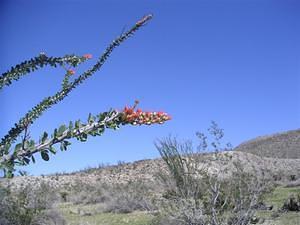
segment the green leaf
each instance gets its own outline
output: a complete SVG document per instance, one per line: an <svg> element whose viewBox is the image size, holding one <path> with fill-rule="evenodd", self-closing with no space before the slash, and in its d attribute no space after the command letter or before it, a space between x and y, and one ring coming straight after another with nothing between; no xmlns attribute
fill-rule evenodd
<svg viewBox="0 0 300 225"><path fill-rule="evenodd" d="M88 133L93 136L97 136L97 130L93 130Z"/></svg>
<svg viewBox="0 0 300 225"><path fill-rule="evenodd" d="M97 130L97 135L101 136L104 132L105 131L105 127L103 125L101 128L100 126Z"/></svg>
<svg viewBox="0 0 300 225"><path fill-rule="evenodd" d="M11 146L10 142L9 144L6 144L3 149L3 151L5 154L9 153L9 151Z"/></svg>
<svg viewBox="0 0 300 225"><path fill-rule="evenodd" d="M63 141L66 146L71 145L71 143L70 142L65 140L66 141Z"/></svg>
<svg viewBox="0 0 300 225"><path fill-rule="evenodd" d="M89 136L85 133L81 133L79 139L80 141L85 142L87 140L87 136Z"/></svg>
<svg viewBox="0 0 300 225"><path fill-rule="evenodd" d="M27 164L31 163L30 162L30 159L29 159L25 157L24 156L23 161Z"/></svg>
<svg viewBox="0 0 300 225"><path fill-rule="evenodd" d="M63 151L67 150L66 147L65 143L63 142L61 142L60 146L60 150Z"/></svg>
<svg viewBox="0 0 300 225"><path fill-rule="evenodd" d="M49 150L52 154L56 154L56 150L52 145L49 149Z"/></svg>
<svg viewBox="0 0 300 225"><path fill-rule="evenodd" d="M29 146L29 141L27 139L24 143L24 149L27 149Z"/></svg>
<svg viewBox="0 0 300 225"><path fill-rule="evenodd" d="M13 171L9 170L5 172L7 173L5 174L6 178L13 178L14 176Z"/></svg>
<svg viewBox="0 0 300 225"><path fill-rule="evenodd" d="M30 140L29 142L29 146L27 147L32 148L36 145L35 144L34 140Z"/></svg>
<svg viewBox="0 0 300 225"><path fill-rule="evenodd" d="M76 120L78 121L75 121L75 128L78 129L79 129L81 125L80 120Z"/></svg>
<svg viewBox="0 0 300 225"><path fill-rule="evenodd" d="M71 120L69 123L68 129L71 130L73 129L73 122Z"/></svg>
<svg viewBox="0 0 300 225"><path fill-rule="evenodd" d="M66 129L67 129L65 125L61 125L58 130L58 135L61 136Z"/></svg>
<svg viewBox="0 0 300 225"><path fill-rule="evenodd" d="M49 161L49 156L47 152L48 151L42 151L41 154L42 159L46 161Z"/></svg>
<svg viewBox="0 0 300 225"><path fill-rule="evenodd" d="M106 118L107 114L108 113L100 113L98 116L97 114L98 120L99 118L98 122L101 122Z"/></svg>
<svg viewBox="0 0 300 225"><path fill-rule="evenodd" d="M114 123L115 122L111 122L107 124L106 127L112 129L116 130L120 128L119 127L118 124Z"/></svg>
<svg viewBox="0 0 300 225"><path fill-rule="evenodd" d="M15 151L14 149L15 152L19 151L22 147L22 143L17 144L15 147Z"/></svg>
<svg viewBox="0 0 300 225"><path fill-rule="evenodd" d="M48 133L46 132L44 132L42 137L42 141L41 139L42 143L44 143L46 141L48 137Z"/></svg>
<svg viewBox="0 0 300 225"><path fill-rule="evenodd" d="M90 124L94 122L95 120L94 115L93 117L91 113L89 113L88 120L89 125Z"/></svg>
<svg viewBox="0 0 300 225"><path fill-rule="evenodd" d="M53 137L56 138L57 138L57 129L55 128L54 130Z"/></svg>
<svg viewBox="0 0 300 225"><path fill-rule="evenodd" d="M73 131L73 123L71 120L69 123L67 135L69 138L72 137Z"/></svg>

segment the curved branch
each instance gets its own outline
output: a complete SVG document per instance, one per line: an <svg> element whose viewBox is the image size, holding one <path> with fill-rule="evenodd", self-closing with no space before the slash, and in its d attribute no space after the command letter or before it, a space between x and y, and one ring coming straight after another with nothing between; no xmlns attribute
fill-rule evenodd
<svg viewBox="0 0 300 225"><path fill-rule="evenodd" d="M47 54L41 53L40 52L39 56L34 57L19 64L9 70L1 75L0 78L0 91L5 85L8 86L12 84L13 80L17 81L18 80L23 76L34 71L42 68L45 66L50 66L54 67L61 66L65 63L67 63L73 66L78 66L78 65L86 60L86 58L84 57L73 55L66 55L62 57L49 57L45 55Z"/></svg>
<svg viewBox="0 0 300 225"><path fill-rule="evenodd" d="M152 14L144 17L140 20L128 31L122 34L110 44L99 59L97 63L90 69L85 72L76 79L65 89L61 90L54 95L46 98L27 113L24 117L20 119L18 123L15 123L15 126L9 130L8 134L3 137L0 144L0 154L6 146L10 144L17 139L18 136L25 130L24 122L27 117L31 125L37 118L41 116L43 112L64 99L70 92L85 80L99 70L106 61L111 54L114 49L127 39L133 35L138 29L144 25L152 18Z"/></svg>
<svg viewBox="0 0 300 225"><path fill-rule="evenodd" d="M39 141L29 140L29 137L25 135L21 143L16 144L13 151L3 154L0 158L0 168L4 169L13 175L14 165L28 165L31 161L35 162L33 155L39 151L44 160L49 160L48 152L55 154L56 152L52 146L60 143L60 149L63 151L67 150L67 146L72 144L66 140L75 138L81 141L86 141L89 136L99 136L103 134L106 128L113 129L117 129L122 125L143 125L162 124L171 119L171 118L167 113L161 112L144 112L140 109L135 109L136 103L132 108L125 107L123 111L111 110L110 111L101 113L95 116L89 114L87 121L88 122L82 123L78 119L74 124L71 120L68 126L62 125L54 131L50 138L48 138L48 133L44 132Z"/></svg>
<svg viewBox="0 0 300 225"><path fill-rule="evenodd" d="M62 142L68 139L75 138L80 138L82 134L90 134L96 131L100 128L102 128L104 133L104 128L114 128L122 123L122 120L120 120L122 113L116 111L112 111L107 113L103 113L100 115L106 115L98 121L94 121L91 123L84 124L79 128L69 128L64 131L61 135L57 136L53 136L49 139L43 142L37 144L33 147L29 147L21 149L20 151L16 151L12 154L7 154L0 158L0 164L4 165L8 162L12 162L19 161L23 161L24 158L30 157L34 154L51 148L54 145ZM114 126L110 125L114 124Z"/></svg>

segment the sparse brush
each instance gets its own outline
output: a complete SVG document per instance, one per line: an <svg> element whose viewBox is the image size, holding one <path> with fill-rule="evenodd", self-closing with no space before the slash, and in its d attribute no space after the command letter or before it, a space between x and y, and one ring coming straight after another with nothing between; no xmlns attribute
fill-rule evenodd
<svg viewBox="0 0 300 225"><path fill-rule="evenodd" d="M165 184L166 192L159 203L161 217L180 225L246 225L250 223L251 219L254 215L256 204L262 201L264 194L270 190L270 180L265 172L253 167L251 173L247 172L244 168L241 161L232 158L234 155L229 152L220 152L226 150L230 150L229 145L222 147L223 130L219 129L214 122L208 132L213 136L211 143L208 143L208 137L201 133L196 134L200 139L200 144L198 151L194 151L191 143L187 142L183 143L178 142L176 138L169 138L159 141L156 146L167 166L169 171L161 179L162 184ZM203 151L213 150L211 154L202 154Z"/></svg>
<svg viewBox="0 0 300 225"><path fill-rule="evenodd" d="M72 187L67 196L67 200L75 204L96 204L103 203L102 211L104 212L125 213L129 213L135 211L152 211L156 209L152 201L153 197L152 196L154 192L154 186L149 183L139 182L118 183L104 184L106 183L88 184L84 183L79 180Z"/></svg>
<svg viewBox="0 0 300 225"><path fill-rule="evenodd" d="M44 215L47 210L52 209L53 204L58 200L56 193L45 183L41 183L34 187L27 185L25 185L17 190L15 189L0 187L0 212L1 224L14 225L33 225L33 222L39 218ZM35 225L42 225L44 224L35 223Z"/></svg>
<svg viewBox="0 0 300 225"><path fill-rule="evenodd" d="M31 223L30 225L66 225L66 222L62 215L56 210L51 209L53 210L48 210L43 212L35 217Z"/></svg>
<svg viewBox="0 0 300 225"><path fill-rule="evenodd" d="M284 211L290 211L299 212L300 210L300 194L295 195L291 194L293 195L290 195L283 205L281 209Z"/></svg>
<svg viewBox="0 0 300 225"><path fill-rule="evenodd" d="M146 184L142 182L130 182L123 184L116 184L110 185L110 187L107 191L106 195L107 195L109 200L105 202L104 212L125 213L129 213L135 211L152 211L156 209L152 201L151 194L152 188L150 184Z"/></svg>
<svg viewBox="0 0 300 225"><path fill-rule="evenodd" d="M104 195L105 185L101 184L91 184L85 183L79 180L75 180L77 181L70 187L70 191L65 194L66 196L66 200L75 204L91 204L102 203L107 200L107 196Z"/></svg>

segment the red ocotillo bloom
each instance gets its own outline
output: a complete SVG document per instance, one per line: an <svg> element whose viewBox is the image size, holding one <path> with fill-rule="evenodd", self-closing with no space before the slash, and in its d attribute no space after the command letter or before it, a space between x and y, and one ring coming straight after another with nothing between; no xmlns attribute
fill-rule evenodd
<svg viewBox="0 0 300 225"><path fill-rule="evenodd" d="M137 101L136 104L133 106L135 107L125 107L122 112L123 113L122 117L122 121L125 123L129 123L133 125L141 125L146 124L144 125L149 125L157 123L157 124L161 124L169 120L171 120L171 116L164 112L145 112L140 109L135 110L136 105L137 105Z"/></svg>
<svg viewBox="0 0 300 225"><path fill-rule="evenodd" d="M68 75L74 75L75 74L75 70L71 69L68 69L67 71Z"/></svg>
<svg viewBox="0 0 300 225"><path fill-rule="evenodd" d="M91 59L92 58L92 54L85 54L82 56L86 59Z"/></svg>

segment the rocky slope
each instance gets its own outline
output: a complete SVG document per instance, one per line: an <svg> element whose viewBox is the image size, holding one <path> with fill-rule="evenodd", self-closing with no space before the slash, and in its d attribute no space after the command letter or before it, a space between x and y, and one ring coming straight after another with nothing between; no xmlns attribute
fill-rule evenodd
<svg viewBox="0 0 300 225"><path fill-rule="evenodd" d="M245 142L237 146L235 150L250 153L263 157L277 158L298 159L300 158L300 129L294 130L275 134L271 135L258 137L254 139Z"/></svg>
<svg viewBox="0 0 300 225"><path fill-rule="evenodd" d="M282 133L261 137L245 142L240 145L234 151L218 154L228 154L229 156L226 163L223 165L216 164L213 160L214 154L203 154L204 161L203 166L210 167L210 171L224 171L224 167L232 167L233 162L240 162L244 169L249 172L260 169L266 171L276 180L288 181L292 179L300 179L300 130L295 130ZM36 176L16 177L10 180L1 179L0 183L9 184L15 187L28 184L33 186L38 186L41 182L45 182L55 188L64 188L75 184L81 182L92 184L107 183L124 183L132 181L147 182L151 182L156 180L157 175L166 170L166 166L161 159L156 159L152 160L142 160L131 163L125 163L114 166L108 166L96 169L90 169L78 172L67 174L59 174L44 176Z"/></svg>
<svg viewBox="0 0 300 225"><path fill-rule="evenodd" d="M166 170L166 167L163 161L159 159L153 160L143 160L132 163L127 163L120 165L104 167L105 168L88 170L70 174L60 174L44 176L34 176L16 177L10 180L2 180L2 183L9 184L15 187L28 184L32 186L38 186L41 182L45 182L54 188L63 188L74 185L80 182L87 183L93 185L104 183L124 183L132 181L147 182L152 182L157 179L157 175ZM300 176L300 159L282 159L262 158L249 153L234 151L226 152L230 157L224 165L220 165L213 162L209 164L210 170L224 171L224 167L231 166L233 162L240 162L246 171L250 172L256 170L262 169L271 173L273 178L288 181L289 181L293 175L297 180ZM212 156L214 155L208 154L204 156L206 160L211 161ZM208 166L208 164L204 162L203 166Z"/></svg>

